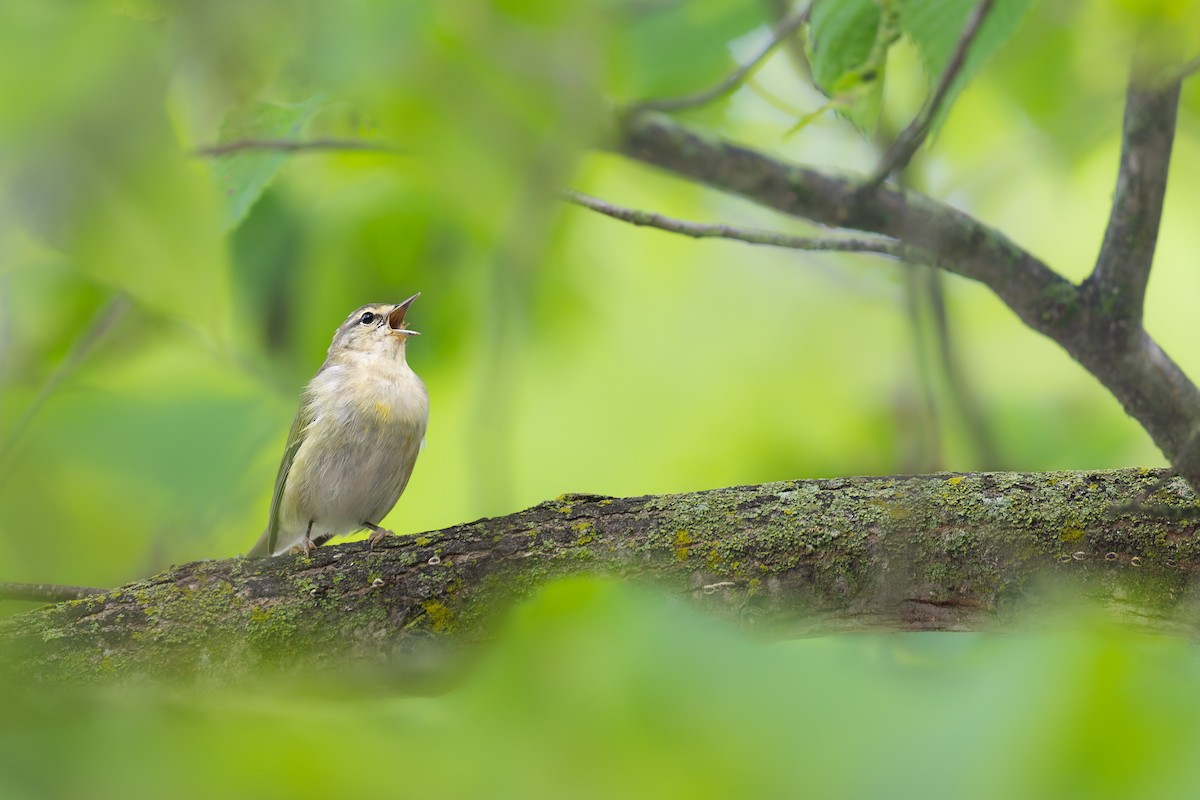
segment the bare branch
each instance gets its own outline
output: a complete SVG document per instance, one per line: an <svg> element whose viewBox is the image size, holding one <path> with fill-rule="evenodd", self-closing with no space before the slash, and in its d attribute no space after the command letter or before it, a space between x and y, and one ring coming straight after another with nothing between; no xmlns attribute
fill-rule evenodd
<svg viewBox="0 0 1200 800"><path fill-rule="evenodd" d="M350 139L315 139L302 141L298 140L246 138L197 148L193 151L193 155L207 157L220 157L250 151L298 152L305 151L345 151L395 153L401 152L398 148L385 142Z"/></svg>
<svg viewBox="0 0 1200 800"><path fill-rule="evenodd" d="M1182 65L1178 69L1170 78L1171 81L1182 81L1190 77L1200 71L1200 56L1196 56Z"/></svg>
<svg viewBox="0 0 1200 800"><path fill-rule="evenodd" d="M921 254L896 242L883 239L859 239L828 237L800 237L770 231L720 224L704 224L675 219L654 213L620 207L578 192L568 190L560 193L564 200L630 224L655 228L695 238L724 238L748 243L809 251L864 252L881 254L905 261L922 261Z"/></svg>
<svg viewBox="0 0 1200 800"><path fill-rule="evenodd" d="M52 603L79 599L90 596L102 594L109 590L99 588L51 584L0 582L0 600L11 600Z"/></svg>
<svg viewBox="0 0 1200 800"><path fill-rule="evenodd" d="M1179 80L1163 85L1149 86L1142 81L1136 66L1127 93L1119 171L1107 230L1093 273L1086 283L1090 302L1116 325L1114 332L1128 336L1141 328L1145 293L1155 251L1170 163L1180 91Z"/></svg>
<svg viewBox="0 0 1200 800"><path fill-rule="evenodd" d="M718 190L739 195L780 212L822 224L887 236L921 252L927 263L987 285L1028 326L1054 340L1107 387L1131 416L1141 423L1170 462L1195 488L1200 484L1200 442L1200 391L1144 330L1116 353L1096 328L1107 321L1086 313L1086 300L1081 290L1002 234L962 212L915 192L880 185L874 192L861 192L861 182L780 160L707 134L696 132L660 114L632 114L618 121L618 137L613 146L618 152Z"/></svg>
<svg viewBox="0 0 1200 800"><path fill-rule="evenodd" d="M884 186L871 195L859 192L860 183L851 177L835 176L804 166L787 162L692 129L660 114L635 114L625 118L616 148L628 157L657 166L719 190L739 195L778 211L825 225L878 234L901 242L933 258L936 266L990 286L1028 325L1042 331L1052 330L1058 305L1074 301L1075 288L1038 259L1018 247L998 231L985 226L965 214L918 193Z"/></svg>
<svg viewBox="0 0 1200 800"><path fill-rule="evenodd" d="M641 110L674 111L704 105L734 91L751 74L756 70L777 47L808 19L811 6L807 6L803 11L795 12L777 24L768 43L744 65L740 67L714 86L696 93L680 97L645 100L634 105Z"/></svg>
<svg viewBox="0 0 1200 800"><path fill-rule="evenodd" d="M940 78L936 88L912 123L903 131L885 154L876 170L866 184L867 188L877 186L893 172L904 167L923 143L942 104L948 95L965 62L968 52L995 0L981 0L969 17L959 39L955 49Z"/></svg>

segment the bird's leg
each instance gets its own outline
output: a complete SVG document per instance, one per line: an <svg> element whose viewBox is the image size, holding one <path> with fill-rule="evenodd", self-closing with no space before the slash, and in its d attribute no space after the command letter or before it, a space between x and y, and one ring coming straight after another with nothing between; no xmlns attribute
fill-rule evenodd
<svg viewBox="0 0 1200 800"><path fill-rule="evenodd" d="M310 520L307 527L303 542L290 548L293 554L303 554L306 558L310 556L311 552L319 545L311 540L311 531L315 520Z"/></svg>
<svg viewBox="0 0 1200 800"><path fill-rule="evenodd" d="M373 550L375 545L385 538L394 534L391 530L385 529L370 522L363 522L364 527L372 531L368 539L369 549Z"/></svg>

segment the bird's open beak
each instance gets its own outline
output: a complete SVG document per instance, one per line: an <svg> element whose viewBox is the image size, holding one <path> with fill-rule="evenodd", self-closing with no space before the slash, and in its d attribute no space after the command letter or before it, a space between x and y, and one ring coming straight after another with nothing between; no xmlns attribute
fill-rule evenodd
<svg viewBox="0 0 1200 800"><path fill-rule="evenodd" d="M392 333L408 336L419 335L419 332L405 328L405 315L409 307L421 294L418 292L394 307L387 317L387 323Z"/></svg>

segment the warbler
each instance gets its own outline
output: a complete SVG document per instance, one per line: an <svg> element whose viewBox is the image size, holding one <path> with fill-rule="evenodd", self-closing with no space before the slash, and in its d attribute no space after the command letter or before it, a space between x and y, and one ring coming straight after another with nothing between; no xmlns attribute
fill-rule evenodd
<svg viewBox="0 0 1200 800"><path fill-rule="evenodd" d="M419 293L398 304L366 304L355 311L338 327L321 368L303 390L276 479L266 529L246 557L265 558L297 550L306 554L332 537L370 529L370 547L392 532L378 525L393 507L408 483L425 436L429 410L427 388L406 362L406 342L419 332L408 328L404 317Z"/></svg>

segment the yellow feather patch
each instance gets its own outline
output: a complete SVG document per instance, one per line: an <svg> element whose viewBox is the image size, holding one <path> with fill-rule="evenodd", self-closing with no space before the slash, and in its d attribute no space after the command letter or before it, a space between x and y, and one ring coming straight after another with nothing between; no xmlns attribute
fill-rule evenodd
<svg viewBox="0 0 1200 800"><path fill-rule="evenodd" d="M389 419L392 414L392 410L388 405L381 401L375 401L374 406L375 410L380 420L385 421Z"/></svg>

